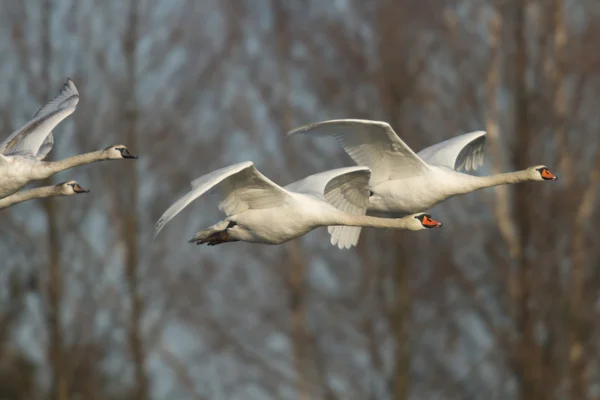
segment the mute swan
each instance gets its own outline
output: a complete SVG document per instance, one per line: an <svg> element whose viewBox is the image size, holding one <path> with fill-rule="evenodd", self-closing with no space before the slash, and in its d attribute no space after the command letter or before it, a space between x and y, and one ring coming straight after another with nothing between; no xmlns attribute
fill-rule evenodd
<svg viewBox="0 0 600 400"><path fill-rule="evenodd" d="M53 162L46 162L42 161L52 149L54 141L52 131L55 126L74 111L79 100L79 94L72 80L68 79L57 97L40 108L33 119L12 133L4 142L0 143L0 198L10 195L35 180L45 179L58 172L74 167L98 161L128 158L135 158L124 145L112 146L102 150L84 154Z"/></svg>
<svg viewBox="0 0 600 400"><path fill-rule="evenodd" d="M416 154L401 140L388 123L379 121L346 119L315 123L292 130L287 134L306 133L324 136L329 135L334 136L349 155L358 164L371 168L369 211L383 214L398 216L424 211L453 196L472 192L484 188L527 181L557 180L545 165L534 166L524 170L481 177L458 172L461 168L466 171L475 170L483 164L483 149L486 138L486 131L476 131L458 136L424 149ZM332 234L341 235L347 227L335 227Z"/></svg>
<svg viewBox="0 0 600 400"><path fill-rule="evenodd" d="M298 237L320 226L346 225L356 227L373 227L412 230L440 227L441 223L434 220L427 214L420 214L398 219L388 219L365 216L368 194L369 169L362 167L344 168L313 175L282 188L271 181L259 172L252 162L246 161L226 167L200 177L192 182L192 190L178 200L167 209L156 223L155 237L169 221L191 202L214 187L220 190L223 199L219 207L227 216L227 218L196 234L190 241L190 243L215 245L227 242L242 241L267 244L280 244ZM349 247L357 242L351 240L337 242L340 248Z"/></svg>
<svg viewBox="0 0 600 400"><path fill-rule="evenodd" d="M0 209L4 209L13 205L19 203L33 199L45 198L53 196L67 196L89 192L89 190L85 189L78 184L78 182L72 180L72 181L63 182L55 185L35 188L21 191L7 197L0 199Z"/></svg>

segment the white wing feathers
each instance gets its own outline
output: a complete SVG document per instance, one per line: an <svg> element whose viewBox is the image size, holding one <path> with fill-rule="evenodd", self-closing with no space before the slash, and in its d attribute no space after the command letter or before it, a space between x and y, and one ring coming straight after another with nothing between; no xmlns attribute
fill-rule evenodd
<svg viewBox="0 0 600 400"><path fill-rule="evenodd" d="M332 185L331 181L337 178L340 178L336 182L348 173L356 172L360 175L366 174L367 178L370 174L370 171L368 167L360 166L354 166L350 167L346 167L329 170L311 175L285 186L284 189L291 191L315 196L325 201L325 193L328 187Z"/></svg>
<svg viewBox="0 0 600 400"><path fill-rule="evenodd" d="M473 171L483 164L485 142L486 142L486 131L475 131L470 133L464 134L447 140L422 150L418 154L424 161L432 165L449 168L458 171L462 170L469 171Z"/></svg>
<svg viewBox="0 0 600 400"><path fill-rule="evenodd" d="M370 172L369 168L362 166L355 166L330 170L311 175L303 179L290 184L283 188L290 191L314 196L327 202L343 212L353 215L365 215L369 200L369 186ZM331 234L331 243L343 249L353 247L358 241L361 227L341 226L330 226L327 231Z"/></svg>
<svg viewBox="0 0 600 400"><path fill-rule="evenodd" d="M308 125L292 130L287 134L305 133L334 136L340 143L344 149L357 164L366 166L371 169L371 186L387 180L399 179L409 176L418 175L428 170L428 165L415 154L397 135L388 123L379 121L343 119L341 120L332 120Z"/></svg>
<svg viewBox="0 0 600 400"><path fill-rule="evenodd" d="M74 112L79 100L79 94L72 80L68 79L57 97L40 108L32 119L9 136L5 141L0 144L0 153L5 155L12 154L29 154L37 157L42 160L52 148L53 138L48 139L48 136L52 134L52 129L65 118L69 115Z"/></svg>
<svg viewBox="0 0 600 400"><path fill-rule="evenodd" d="M228 215L234 215L251 208L256 209L274 207L284 204L289 197L289 193L268 179L257 170L252 162L246 161L219 169L194 180L191 185L193 189L183 196L169 207L155 224L155 237L170 220L195 199L214 188L218 188L224 199L218 207Z"/></svg>
<svg viewBox="0 0 600 400"><path fill-rule="evenodd" d="M51 132L50 132L40 147L40 148L35 156L38 160L42 160L49 154L53 147L54 141L53 133Z"/></svg>
<svg viewBox="0 0 600 400"><path fill-rule="evenodd" d="M344 212L351 215L365 215L369 202L369 197L370 193L369 189L370 171L364 169L358 170L348 171L330 180L325 189L324 195L327 201L335 207ZM327 228L331 236L331 245L337 245L340 249L349 248L357 244L362 227L342 226L331 226ZM348 168L343 168L338 170L348 170Z"/></svg>
<svg viewBox="0 0 600 400"><path fill-rule="evenodd" d="M219 209L229 216L237 214L249 209L256 209L273 208L281 206L287 203L291 196L287 191L267 178L255 168L252 162L245 162L251 164L222 182L219 186L219 190L223 197L222 201L219 205ZM195 180L192 184L196 189L198 187Z"/></svg>

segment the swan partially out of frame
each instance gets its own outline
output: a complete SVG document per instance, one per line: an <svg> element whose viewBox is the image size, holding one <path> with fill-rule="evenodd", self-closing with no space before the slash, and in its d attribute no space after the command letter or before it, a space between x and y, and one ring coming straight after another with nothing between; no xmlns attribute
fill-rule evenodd
<svg viewBox="0 0 600 400"><path fill-rule="evenodd" d="M4 142L0 143L0 198L13 194L31 182L45 179L58 172L78 166L104 160L127 159L136 159L124 145L111 146L103 150L79 155L58 161L50 162L42 161L52 149L54 141L52 130L64 119L74 112L79 100L79 94L72 80L68 79L57 97L40 108L32 119L9 136Z"/></svg>
<svg viewBox="0 0 600 400"><path fill-rule="evenodd" d="M315 123L294 129L288 135L302 133L323 136L334 136L348 154L358 165L367 166L371 170L369 206L367 211L392 216L398 216L425 211L451 197L494 186L529 181L545 181L558 179L543 165L538 165L520 171L484 176L475 176L460 172L475 170L483 164L483 150L486 139L486 131L476 131L458 136L424 149L417 154L400 139L388 123L380 121L349 119L341 119ZM340 231L346 231L348 227L336 227L331 234L344 235Z"/></svg>
<svg viewBox="0 0 600 400"><path fill-rule="evenodd" d="M73 180L50 186L39 187L20 191L4 198L0 199L0 210L22 202L34 199L38 199L56 196L68 196L91 192L81 186L80 186L78 182Z"/></svg>
<svg viewBox="0 0 600 400"><path fill-rule="evenodd" d="M280 244L299 237L318 227L343 225L354 227L371 227L417 231L423 229L440 227L441 223L434 220L427 214L419 214L397 219L376 218L365 215L369 194L368 183L370 176L369 168L355 167L343 168L312 175L302 180L283 187L276 184L259 172L252 162L246 161L226 167L200 177L192 182L192 190L178 200L165 211L156 224L155 237L167 223L196 198L213 189L218 190L223 199L218 207L227 215L225 219L197 233L189 242L199 244L217 245L222 243L241 241L268 244ZM346 236L338 236L335 243L341 248L350 247L356 244L358 237L351 233Z"/></svg>

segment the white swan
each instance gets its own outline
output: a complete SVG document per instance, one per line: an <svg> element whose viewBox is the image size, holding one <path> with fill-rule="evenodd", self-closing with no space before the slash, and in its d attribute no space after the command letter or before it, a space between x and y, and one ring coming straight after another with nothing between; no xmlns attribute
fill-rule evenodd
<svg viewBox="0 0 600 400"><path fill-rule="evenodd" d="M220 190L223 199L218 208L227 214L227 218L196 234L190 241L199 244L215 245L220 243L240 241L268 244L280 244L298 237L320 226L346 225L356 227L373 227L412 230L440 227L441 223L434 220L427 214L420 214L398 219L389 219L364 216L368 200L368 182L370 175L369 169L362 167L344 168L313 175L285 187L281 187L269 180L256 169L252 162L246 161L223 168L198 178L192 182L192 190L178 200L165 211L156 224L155 237L167 223L192 201L213 188ZM349 238L342 237L337 244L341 248L355 245L356 241L351 234Z"/></svg>
<svg viewBox="0 0 600 400"><path fill-rule="evenodd" d="M79 100L79 94L72 80L68 79L57 97L39 109L34 118L11 134L4 142L0 143L0 198L7 196L22 188L32 181L44 179L56 173L67 169L97 161L128 158L135 158L124 145L112 146L102 150L84 154L53 162L46 162L42 161L52 149L54 141L52 131L55 126L74 111Z"/></svg>
<svg viewBox="0 0 600 400"><path fill-rule="evenodd" d="M369 211L397 216L424 211L453 196L472 192L480 189L499 185L530 181L557 180L545 165L534 166L524 170L481 177L458 172L461 168L466 171L475 170L483 163L483 149L486 138L486 131L477 131L461 135L429 147L416 154L401 140L388 123L379 121L346 119L315 123L292 130L288 134L304 133L334 136L344 149L357 164L371 168ZM333 234L341 235L347 227L336 227Z"/></svg>
<svg viewBox="0 0 600 400"><path fill-rule="evenodd" d="M77 182L72 180L72 181L63 182L55 185L35 188L20 191L7 197L0 199L0 209L4 209L11 206L28 200L44 198L55 196L67 196L89 192L90 191L80 186Z"/></svg>

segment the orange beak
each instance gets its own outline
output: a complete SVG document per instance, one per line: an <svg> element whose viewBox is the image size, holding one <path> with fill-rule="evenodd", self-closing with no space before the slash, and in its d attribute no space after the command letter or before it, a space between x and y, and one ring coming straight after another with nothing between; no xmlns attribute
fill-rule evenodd
<svg viewBox="0 0 600 400"><path fill-rule="evenodd" d="M558 178L547 169L543 169L541 174L542 178L546 180L557 180Z"/></svg>
<svg viewBox="0 0 600 400"><path fill-rule="evenodd" d="M430 228L438 228L442 226L442 223L426 216L425 216L422 221L422 223L425 227Z"/></svg>

